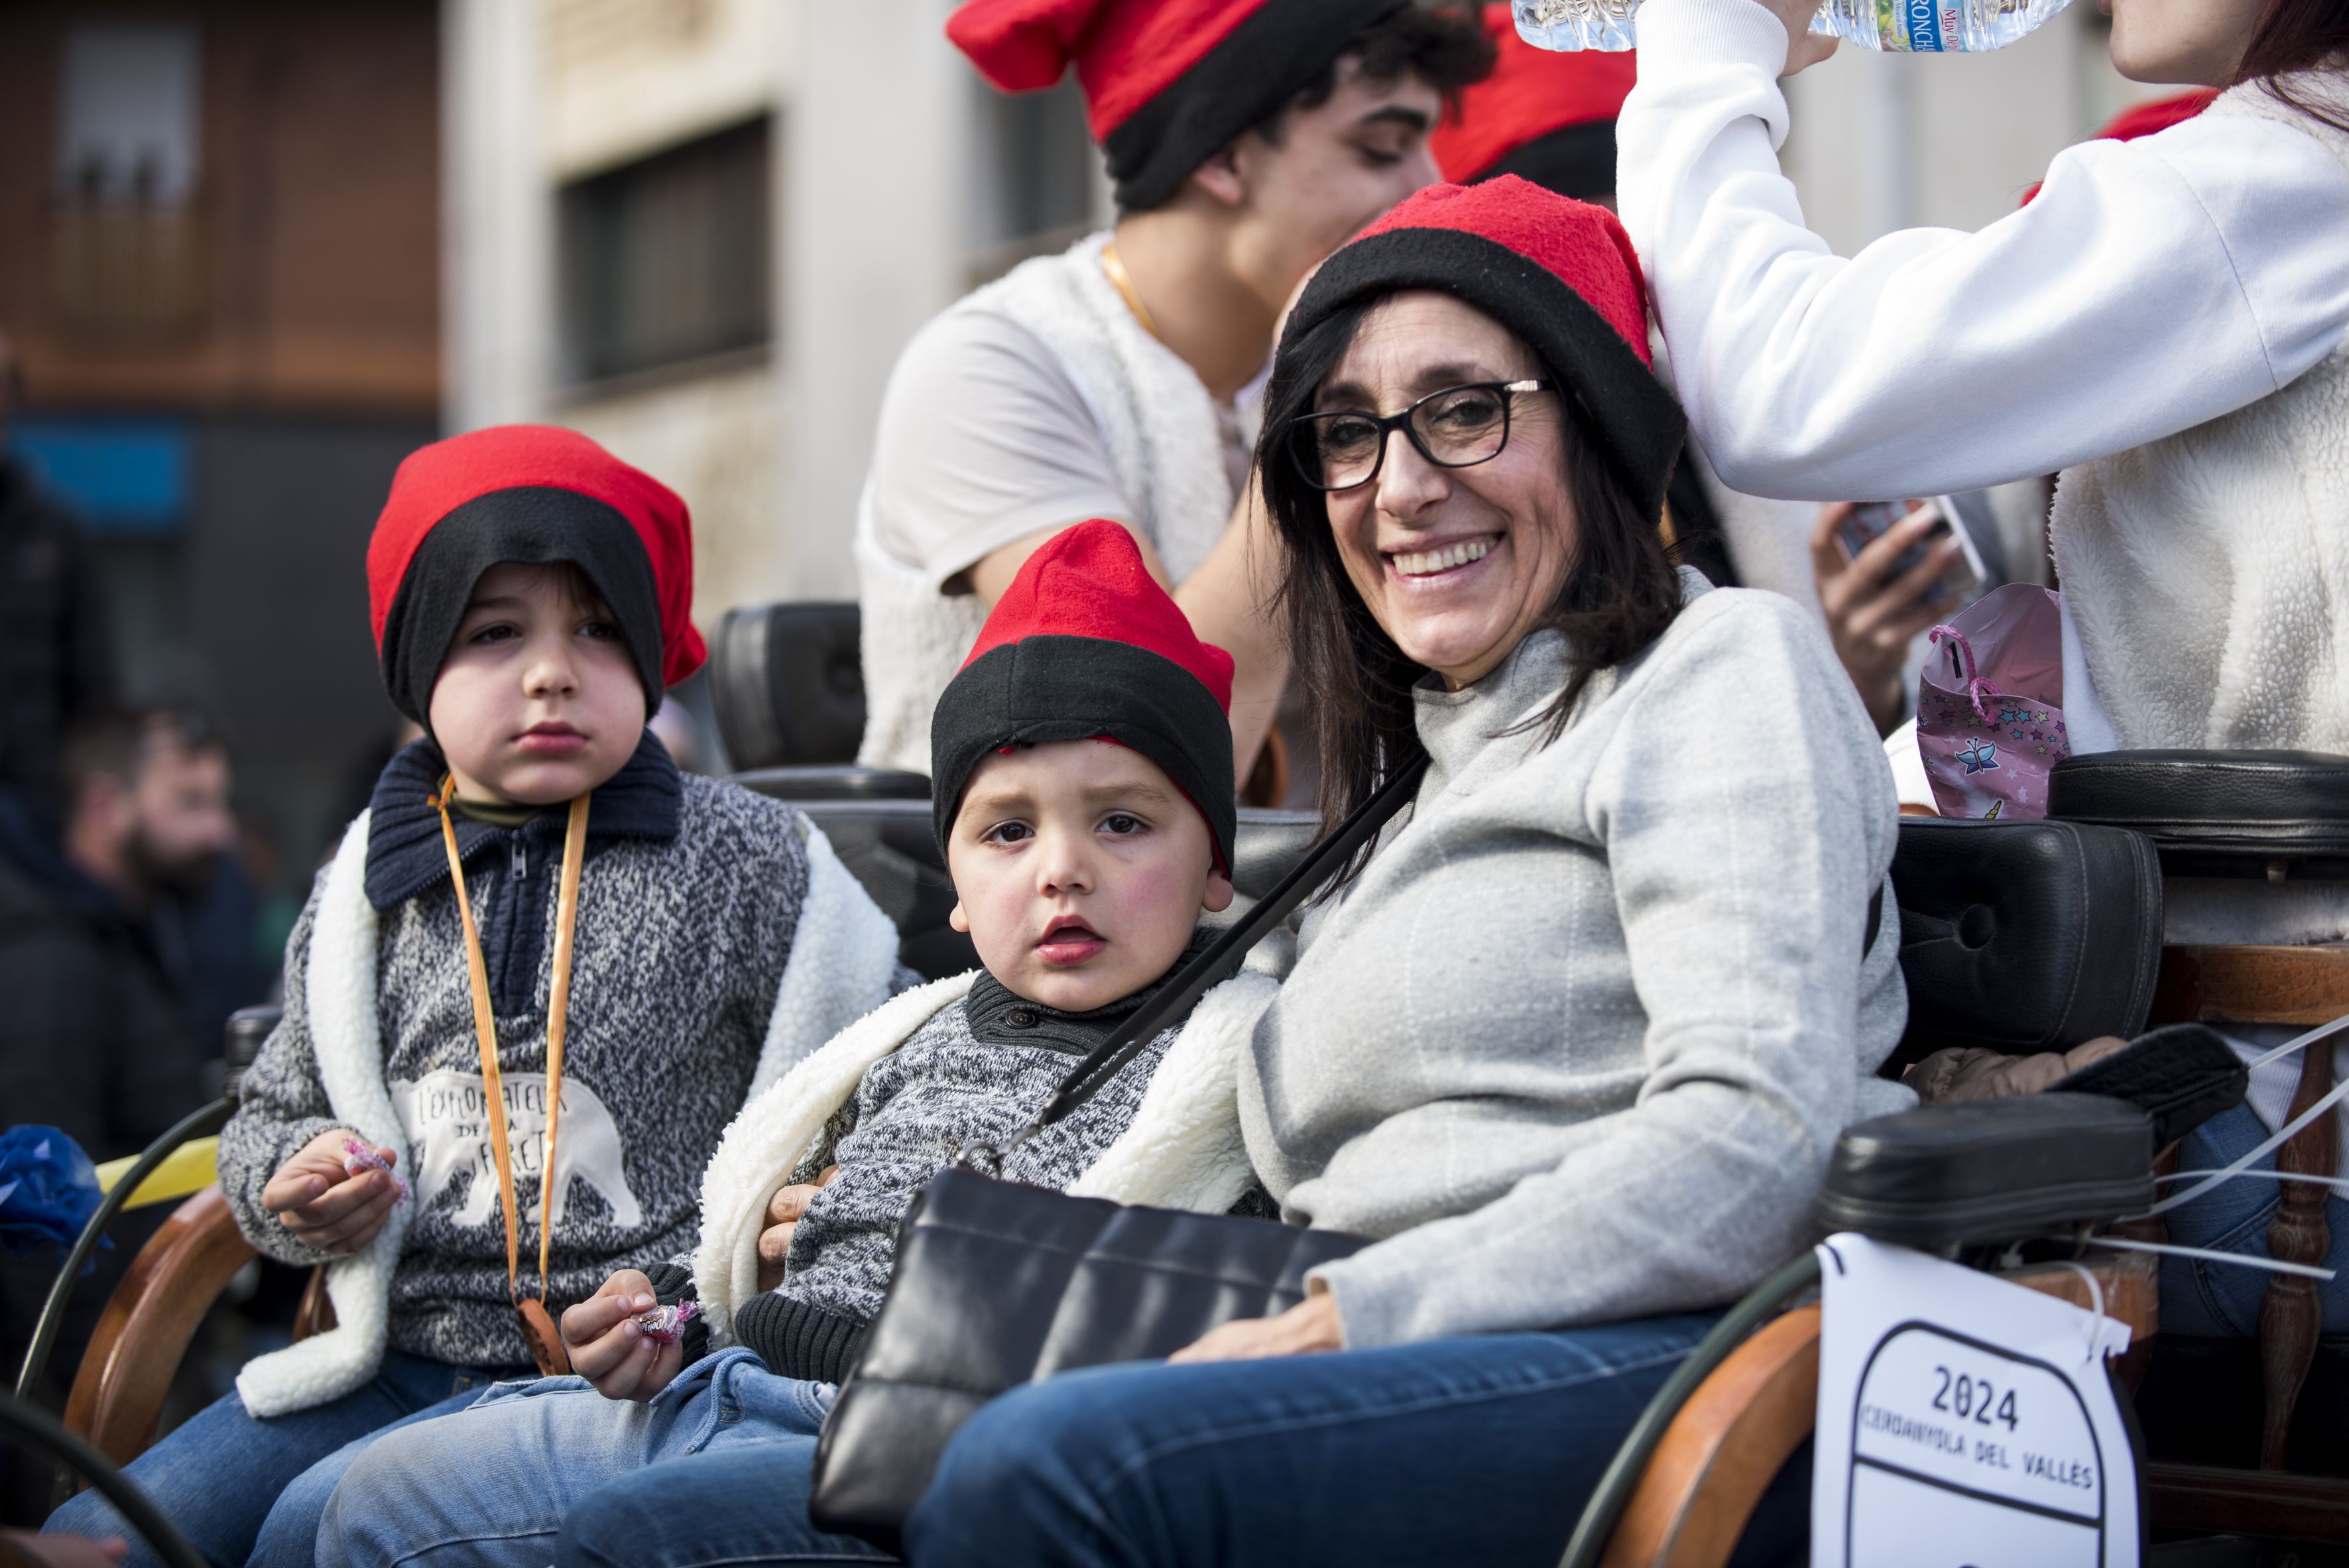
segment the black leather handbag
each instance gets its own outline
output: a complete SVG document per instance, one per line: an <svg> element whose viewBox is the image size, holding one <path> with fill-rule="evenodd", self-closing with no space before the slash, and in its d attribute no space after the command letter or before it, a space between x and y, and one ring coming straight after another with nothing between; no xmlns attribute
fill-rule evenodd
<svg viewBox="0 0 2349 1568"><path fill-rule="evenodd" d="M1368 1244L1367 1238L1245 1218L1123 1205L1002 1181L958 1165L937 1175L916 1201L900 1229L891 1282L854 1368L824 1425L814 1460L810 1514L814 1524L896 1551L903 1523L927 1488L948 1440L979 1407L1011 1387L1071 1368L1166 1357L1225 1322L1280 1313L1303 1299L1308 1272ZM1013 1147L1082 1105L1146 1044L1237 969L1247 952L1361 849L1411 797L1425 767L1422 761L1392 778L1266 896L1073 1069ZM985 1161L993 1151L972 1150L963 1159Z"/></svg>

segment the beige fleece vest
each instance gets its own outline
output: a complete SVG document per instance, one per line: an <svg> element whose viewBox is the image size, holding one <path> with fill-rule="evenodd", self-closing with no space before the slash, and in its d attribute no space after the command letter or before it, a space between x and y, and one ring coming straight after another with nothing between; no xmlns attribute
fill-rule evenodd
<svg viewBox="0 0 2349 1568"><path fill-rule="evenodd" d="M2081 465L2061 475L2051 525L2052 546L2096 691L2123 748L2295 748L2349 753L2349 342L2282 390L2233 413L2129 451ZM2349 166L2349 136L2298 113L2254 83L2227 92L2205 113L2265 116L2298 126ZM2330 78L2331 94L2349 103L2349 88Z"/></svg>

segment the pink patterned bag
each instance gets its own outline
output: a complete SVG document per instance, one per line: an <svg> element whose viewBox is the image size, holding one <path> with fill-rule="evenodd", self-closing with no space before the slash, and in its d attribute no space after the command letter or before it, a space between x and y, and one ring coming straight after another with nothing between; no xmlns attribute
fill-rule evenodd
<svg viewBox="0 0 2349 1568"><path fill-rule="evenodd" d="M1947 818L2041 820L2046 813L2048 772L2072 751L2064 717L2060 601L2056 593L2032 584L2016 583L1987 594L1929 634L1937 652L1920 676L1917 741L1939 810Z"/></svg>

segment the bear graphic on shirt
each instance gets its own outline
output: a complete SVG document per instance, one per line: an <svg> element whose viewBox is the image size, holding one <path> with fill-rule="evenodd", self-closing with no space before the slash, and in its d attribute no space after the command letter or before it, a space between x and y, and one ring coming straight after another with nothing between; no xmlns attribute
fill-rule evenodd
<svg viewBox="0 0 2349 1568"><path fill-rule="evenodd" d="M486 1225L498 1212L498 1181L490 1144L487 1092L482 1076L441 1068L415 1080L395 1079L390 1085L395 1108L410 1147L416 1195L423 1210L430 1210L463 1171L472 1176L461 1205L449 1219L460 1226ZM556 1150L557 1179L550 1212L550 1230L561 1225L574 1182L583 1182L601 1197L616 1226L641 1224L644 1209L626 1181L621 1135L607 1107L591 1088L575 1079L564 1083ZM503 1073L502 1078L510 1155L519 1208L534 1215L536 1185L543 1170L547 1089L543 1074Z"/></svg>

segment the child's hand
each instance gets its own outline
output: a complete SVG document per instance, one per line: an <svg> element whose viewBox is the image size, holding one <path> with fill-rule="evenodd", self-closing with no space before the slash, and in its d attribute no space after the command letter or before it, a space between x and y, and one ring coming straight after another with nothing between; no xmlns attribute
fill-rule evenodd
<svg viewBox="0 0 2349 1568"><path fill-rule="evenodd" d="M824 1169L814 1182L782 1186L771 1197L767 1212L769 1225L759 1237L758 1288L762 1292L776 1288L783 1279L784 1264L797 1223L815 1192L837 1179L841 1171L836 1164Z"/></svg>
<svg viewBox="0 0 2349 1568"><path fill-rule="evenodd" d="M636 1318L658 1305L649 1278L640 1271L624 1268L613 1274L594 1295L564 1312L559 1327L574 1373L589 1380L606 1398L640 1401L651 1398L674 1378L683 1364L681 1346L659 1344L647 1337Z"/></svg>
<svg viewBox="0 0 2349 1568"><path fill-rule="evenodd" d="M337 1129L315 1138L274 1174L263 1191L262 1203L295 1238L317 1251L337 1256L356 1253L373 1241L401 1195L398 1182L389 1171L363 1171L355 1175L346 1173L346 1142L355 1135ZM388 1166L396 1162L396 1151L378 1148L376 1152Z"/></svg>

